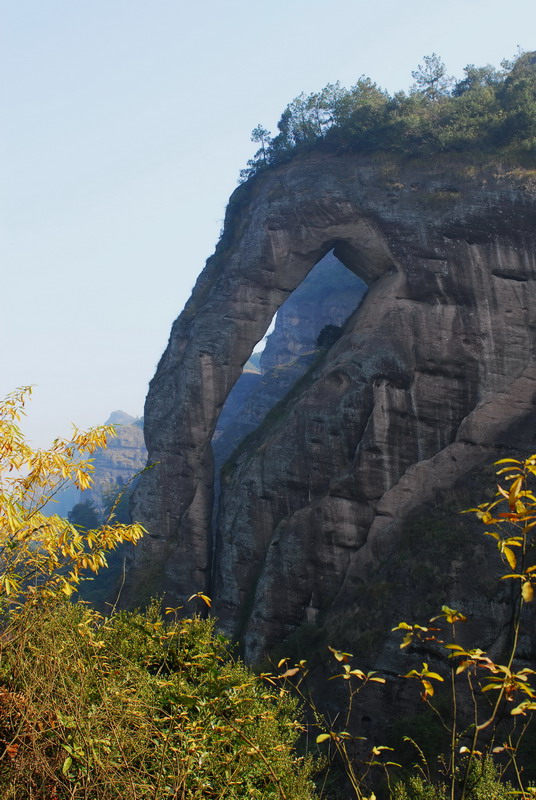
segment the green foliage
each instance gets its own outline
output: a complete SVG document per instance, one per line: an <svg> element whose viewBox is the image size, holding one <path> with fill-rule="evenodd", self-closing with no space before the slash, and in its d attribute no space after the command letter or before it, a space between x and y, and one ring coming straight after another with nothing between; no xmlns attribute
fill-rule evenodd
<svg viewBox="0 0 536 800"><path fill-rule="evenodd" d="M57 516L45 517L41 511L66 481L73 481L79 490L91 486L92 463L83 456L104 445L113 428L99 428L86 433L75 431L71 440L56 440L48 451L31 449L17 425L29 390L19 390L0 403L0 660L0 798L44 800L198 800L202 798L304 800L313 797L312 759L298 757L294 748L300 733L298 705L287 693L264 683L231 656L224 639L215 634L213 622L180 618L175 609L167 625L162 618L159 604L153 602L147 612L119 613L106 619L83 603L68 600L88 572L95 573L106 564L106 555L124 542L136 542L144 532L141 526L112 522L120 503L112 502L107 523L95 529L91 506L81 503L72 516L78 526Z"/></svg>
<svg viewBox="0 0 536 800"><path fill-rule="evenodd" d="M78 589L80 599L86 600L99 610L104 610L120 596L121 586L126 566L127 543L119 546L107 556L107 569L103 572L84 581ZM119 476L116 481L102 491L103 518L109 523L117 523L129 526L132 522L130 511L130 499L138 479L136 476L127 483Z"/></svg>
<svg viewBox="0 0 536 800"><path fill-rule="evenodd" d="M417 774L409 777L406 783L400 781L395 783L392 800L447 800L446 788L444 784L439 785L434 785L424 778Z"/></svg>
<svg viewBox="0 0 536 800"><path fill-rule="evenodd" d="M12 620L8 635L2 638L0 685L1 735L5 752L0 769L0 797L47 799L89 798L93 800L194 799L200 798L302 800L312 797L311 760L298 758L293 748L299 735L297 703L286 693L269 687L231 657L224 639L214 634L212 621L175 618L164 624L158 603L145 612L119 613L107 621L84 605L55 600L38 609L26 607Z"/></svg>
<svg viewBox="0 0 536 800"><path fill-rule="evenodd" d="M322 328L317 338L316 345L320 348L330 348L340 337L342 333L342 328L336 325L328 324Z"/></svg>
<svg viewBox="0 0 536 800"><path fill-rule="evenodd" d="M464 69L465 77L456 83L447 75L444 64L436 54L424 57L423 63L412 73L415 83L409 93L399 92L391 96L363 75L352 88L346 89L338 84L329 84L319 92L297 97L285 109L278 124L279 132L272 140L261 125L253 133L254 141L261 141L261 148L240 175L243 180L272 165L281 164L298 154L309 150L373 152L384 151L414 156L461 150L508 155L517 158L520 153L533 151L536 143L536 53L523 53L511 62L503 62L501 71L490 66L480 67L469 65Z"/></svg>
<svg viewBox="0 0 536 800"><path fill-rule="evenodd" d="M439 57L434 52L432 55L423 57L424 65L419 64L416 70L411 73L415 81L414 91L422 94L432 100L436 100L448 94L453 82L452 78L447 76L446 67Z"/></svg>
<svg viewBox="0 0 536 800"><path fill-rule="evenodd" d="M472 770L472 782L474 786L467 795L467 800L510 800L515 794L510 783L502 781L498 771L491 758L487 758L482 762L477 763ZM405 781L397 781L394 786L391 800L451 800L449 790L444 783L433 784L425 777L415 773Z"/></svg>

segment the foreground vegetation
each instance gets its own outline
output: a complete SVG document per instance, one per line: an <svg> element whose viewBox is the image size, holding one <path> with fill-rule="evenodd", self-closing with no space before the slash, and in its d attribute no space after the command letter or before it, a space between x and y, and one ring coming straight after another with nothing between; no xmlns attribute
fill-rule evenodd
<svg viewBox="0 0 536 800"><path fill-rule="evenodd" d="M446 746L433 762L415 741L416 763L404 772L392 748L361 736L351 719L363 693L397 679L359 669L351 654L330 648L336 668L332 676L347 688L347 707L329 721L307 690L307 662L281 659L276 670L258 676L234 658L228 642L216 632L213 619L184 618L184 609L163 609L156 600L145 611L113 612L106 617L71 597L84 577L105 567L107 554L123 542L135 543L145 532L138 526L108 521L98 529L78 528L65 519L43 516L42 509L68 479L83 487L91 482L91 454L113 431L99 428L84 434L76 430L71 440L56 440L49 451L34 451L26 443L17 424L28 394L23 389L0 403L0 798L17 800L199 800L203 798L296 800L350 798L373 800L378 795L391 800L503 800L516 795L524 800L536 797L536 789L527 785L520 750L536 705L533 668L518 658L526 609L534 600L536 577L535 549L536 499L532 486L536 473L536 455L522 461L507 459L500 461L497 497L471 510L484 524L504 567L501 580L511 585L512 616L501 664L477 647L463 644L458 632L467 620L462 612L446 606L426 623L401 622L394 629L402 634L401 648L423 659L399 679L416 685L423 705L440 724ZM201 594L192 598L210 605L209 599Z"/></svg>
<svg viewBox="0 0 536 800"><path fill-rule="evenodd" d="M0 732L5 753L0 765L0 793L5 798L89 798L127 800L186 798L245 798L301 800L312 797L311 760L298 758L293 749L300 732L296 700L265 686L244 666L231 660L226 641L214 634L213 623L197 618L164 623L157 603L143 613L116 613L107 621L85 606L58 600L38 608L26 606L11 623L8 641L3 641L0 705L2 716Z"/></svg>
<svg viewBox="0 0 536 800"><path fill-rule="evenodd" d="M84 578L106 566L106 555L124 542L136 543L144 532L139 524L122 524L109 519L97 529L80 528L56 516L45 517L43 509L69 480L82 489L91 484L92 463L86 456L105 444L113 429L101 427L85 433L76 430L70 440L56 440L48 451L35 451L27 444L18 425L30 389L22 389L0 403L0 613L0 798L43 800L109 799L144 800L257 797L304 800L313 796L312 760L299 757L293 748L301 732L296 699L259 679L231 657L226 641L214 632L213 621L180 618L171 608L165 624L158 602L143 612L113 613L106 619L84 603L68 601Z"/></svg>

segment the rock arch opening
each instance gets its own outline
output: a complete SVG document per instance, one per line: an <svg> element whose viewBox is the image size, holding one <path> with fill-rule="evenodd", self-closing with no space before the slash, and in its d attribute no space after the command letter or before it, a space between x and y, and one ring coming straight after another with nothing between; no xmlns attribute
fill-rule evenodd
<svg viewBox="0 0 536 800"><path fill-rule="evenodd" d="M244 439L261 425L269 411L282 401L318 357L334 343L351 314L359 307L368 289L367 284L346 266L330 251L317 263L276 312L268 329L269 333L256 345L240 376L228 395L218 419L212 441L215 478L212 528L216 530L220 487L220 471Z"/></svg>
<svg viewBox="0 0 536 800"><path fill-rule="evenodd" d="M367 291L367 284L346 268L331 252L319 261L276 312L260 350L257 344L252 353L257 358L248 360L241 375L230 392L219 416L212 442L216 467L222 466L226 459L245 436L257 428L271 408L280 401L304 373L322 349L332 343L350 315L358 308Z"/></svg>
<svg viewBox="0 0 536 800"><path fill-rule="evenodd" d="M338 175L326 184L313 167L311 183L304 192L297 187L271 186L271 176L239 188L228 203L224 234L213 256L209 258L185 307L173 325L169 342L150 384L145 409L145 434L149 463L157 465L143 476L132 503L132 513L151 533L133 555L123 593L124 605L142 603L144 594L164 593L170 603L181 603L196 591L207 591L211 581L213 552L212 521L214 490L214 458L211 442L220 413L255 345L264 335L275 313L325 255L332 251L348 270L376 287L384 283L381 277L392 273L395 264L388 238L378 224L375 215L362 206L366 196L353 197L352 191L361 184L339 182Z"/></svg>

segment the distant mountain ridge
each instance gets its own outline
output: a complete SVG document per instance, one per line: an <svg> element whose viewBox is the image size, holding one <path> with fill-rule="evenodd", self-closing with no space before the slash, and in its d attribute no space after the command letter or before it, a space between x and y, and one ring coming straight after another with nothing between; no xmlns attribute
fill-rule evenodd
<svg viewBox="0 0 536 800"><path fill-rule="evenodd" d="M116 426L116 436L109 437L107 447L96 451L93 457L94 472L92 485L90 489L80 493L79 502L90 503L100 512L103 507L103 492L117 488L117 492L131 480L133 476L145 467L147 460L147 451L145 445L143 431L143 419L134 417L121 410L113 411L105 424Z"/></svg>

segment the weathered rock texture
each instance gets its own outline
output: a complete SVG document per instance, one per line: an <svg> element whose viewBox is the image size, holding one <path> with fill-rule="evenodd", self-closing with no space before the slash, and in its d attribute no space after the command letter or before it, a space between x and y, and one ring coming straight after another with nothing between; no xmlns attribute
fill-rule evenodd
<svg viewBox="0 0 536 800"><path fill-rule="evenodd" d="M253 660L303 622L327 624L353 605L363 584L384 567L405 517L509 444L510 431L523 425L534 409L536 371L534 361L536 249L536 209L534 189L518 174L440 162L404 164L364 157L311 155L270 171L239 188L230 201L223 238L200 278L184 311L177 320L146 399L145 431L150 461L160 463L140 481L133 512L153 534L137 550L128 577L126 599L135 603L140 585L178 600L202 589L210 591L225 629L243 640L247 657ZM210 527L213 479L211 441L218 414L241 369L278 308L320 258L332 249L341 262L370 286L366 299L346 324L342 337L291 393L282 412L259 431L226 470L213 565Z"/></svg>

